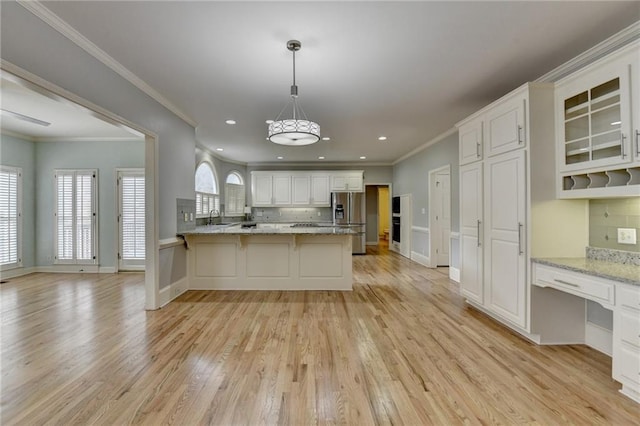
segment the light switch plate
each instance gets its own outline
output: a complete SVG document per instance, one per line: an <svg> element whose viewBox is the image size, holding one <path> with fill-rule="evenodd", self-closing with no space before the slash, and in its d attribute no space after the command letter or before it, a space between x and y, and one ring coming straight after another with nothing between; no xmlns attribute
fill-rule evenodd
<svg viewBox="0 0 640 426"><path fill-rule="evenodd" d="M618 236L617 240L619 244L624 244L635 245L637 240L636 239L636 228L618 228L617 233L618 231Z"/></svg>

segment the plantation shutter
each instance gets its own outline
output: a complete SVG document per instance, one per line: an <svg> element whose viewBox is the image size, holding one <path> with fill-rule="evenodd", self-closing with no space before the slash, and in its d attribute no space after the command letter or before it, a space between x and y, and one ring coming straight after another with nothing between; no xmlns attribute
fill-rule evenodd
<svg viewBox="0 0 640 426"><path fill-rule="evenodd" d="M9 167L4 166L0 168L0 265L18 265L21 260L19 254L19 221L21 213L19 207L19 187L21 179L21 172L19 168Z"/></svg>
<svg viewBox="0 0 640 426"><path fill-rule="evenodd" d="M56 223L56 262L63 263L96 263L95 254L96 214L96 170L57 170L55 175L56 187L55 219Z"/></svg>
<svg viewBox="0 0 640 426"><path fill-rule="evenodd" d="M143 174L122 175L120 181L122 198L121 199L121 231L122 245L121 258L128 260L140 259L144 261L145 255L145 180Z"/></svg>

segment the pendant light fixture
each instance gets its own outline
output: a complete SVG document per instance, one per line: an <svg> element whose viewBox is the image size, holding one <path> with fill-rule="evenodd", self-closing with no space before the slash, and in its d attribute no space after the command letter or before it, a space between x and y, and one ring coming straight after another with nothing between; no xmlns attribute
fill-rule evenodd
<svg viewBox="0 0 640 426"><path fill-rule="evenodd" d="M291 87L291 100L287 103L273 122L269 124L268 135L268 139L272 142L277 144L293 146L301 146L313 144L320 139L320 124L309 120L303 110L298 100L298 89L295 78L295 52L301 49L301 42L297 40L291 40L287 42L287 49L293 53L293 83ZM287 110L290 105L293 113L291 119L281 119L282 114Z"/></svg>

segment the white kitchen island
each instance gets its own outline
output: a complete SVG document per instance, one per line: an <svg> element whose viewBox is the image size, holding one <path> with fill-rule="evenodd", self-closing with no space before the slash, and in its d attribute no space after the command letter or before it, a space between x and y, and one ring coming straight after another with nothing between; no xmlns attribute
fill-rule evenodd
<svg viewBox="0 0 640 426"><path fill-rule="evenodd" d="M258 224L258 228L243 228L239 225L226 227L202 226L182 234L188 247L187 259L188 288L192 290L352 290L352 231L348 229L329 227L297 228L267 224Z"/></svg>

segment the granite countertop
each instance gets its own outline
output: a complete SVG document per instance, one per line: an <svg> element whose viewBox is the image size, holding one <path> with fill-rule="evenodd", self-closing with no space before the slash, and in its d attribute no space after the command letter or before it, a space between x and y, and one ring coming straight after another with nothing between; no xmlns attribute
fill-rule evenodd
<svg viewBox="0 0 640 426"><path fill-rule="evenodd" d="M603 260L599 260L585 257L580 258L532 258L532 261L541 264L555 267L572 271L638 286L640 286L640 266L631 264L626 264Z"/></svg>
<svg viewBox="0 0 640 426"><path fill-rule="evenodd" d="M238 224L233 225L225 225L199 226L194 230L182 232L180 235L186 236L209 235L352 235L357 233L349 228L327 226L301 227L293 227L277 224L267 224L263 225L259 224L257 228L243 228Z"/></svg>

